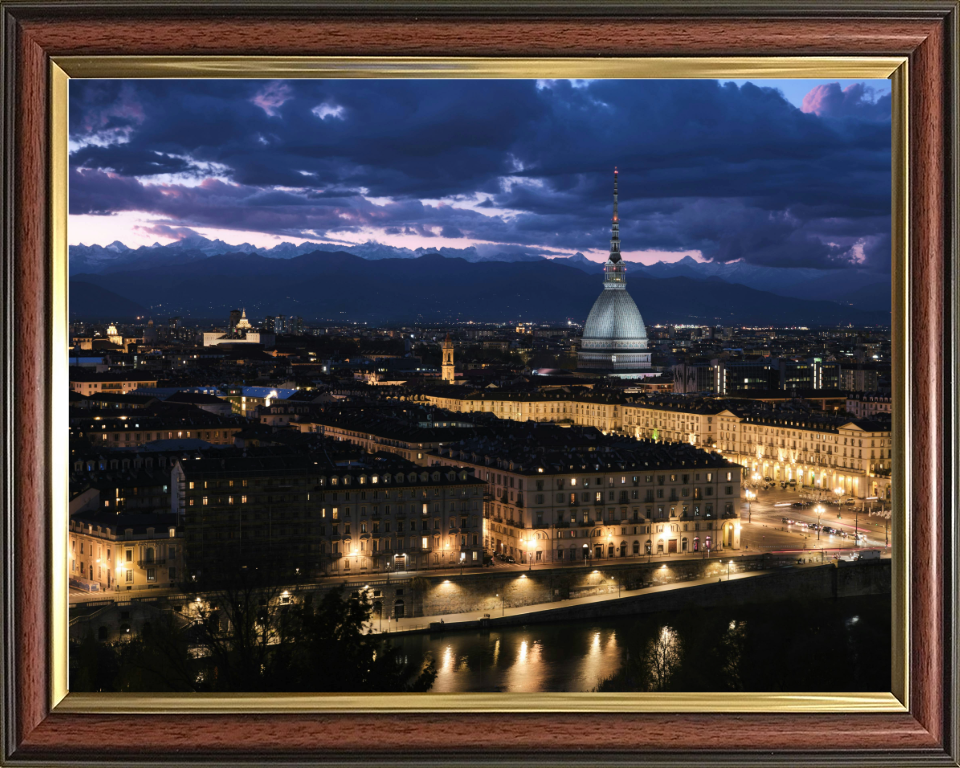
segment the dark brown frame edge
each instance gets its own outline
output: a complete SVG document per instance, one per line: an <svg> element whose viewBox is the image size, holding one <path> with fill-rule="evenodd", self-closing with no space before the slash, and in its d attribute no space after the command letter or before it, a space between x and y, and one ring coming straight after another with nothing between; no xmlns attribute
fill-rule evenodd
<svg viewBox="0 0 960 768"><path fill-rule="evenodd" d="M896 0L764 3L696 0L678 4L629 2L595 4L435 3L276 3L147 0L133 6L108 0L2 1L2 267L2 484L3 730L0 758L5 765L219 762L489 764L549 764L958 765L957 589L957 407L955 375L960 299L957 283L957 1ZM910 62L910 275L912 466L911 712L903 715L605 715L543 714L148 716L65 715L50 712L47 599L51 568L48 553L50 412L45 373L50 347L47 187L49 150L47 142L49 57L60 55L122 54L597 56L810 55L906 55Z"/></svg>

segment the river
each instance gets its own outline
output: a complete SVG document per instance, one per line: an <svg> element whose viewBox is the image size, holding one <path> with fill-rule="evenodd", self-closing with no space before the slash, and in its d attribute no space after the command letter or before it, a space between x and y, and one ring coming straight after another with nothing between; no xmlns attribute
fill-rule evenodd
<svg viewBox="0 0 960 768"><path fill-rule="evenodd" d="M604 690L890 691L891 604L889 595L732 608L699 609L560 624L546 624L491 630L412 635L394 640L412 660L431 654L438 673L432 692L578 692L595 690L601 680L610 679ZM652 674L650 662L654 649L667 659L667 673Z"/></svg>

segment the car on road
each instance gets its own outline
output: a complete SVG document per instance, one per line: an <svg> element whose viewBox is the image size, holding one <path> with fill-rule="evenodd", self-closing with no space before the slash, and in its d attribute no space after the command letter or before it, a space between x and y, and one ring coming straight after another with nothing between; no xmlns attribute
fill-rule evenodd
<svg viewBox="0 0 960 768"><path fill-rule="evenodd" d="M505 556L505 561L510 564L515 564L516 560L511 556Z"/></svg>
<svg viewBox="0 0 960 768"><path fill-rule="evenodd" d="M808 526L808 528L815 530L817 530L818 527L816 523L809 523Z"/></svg>

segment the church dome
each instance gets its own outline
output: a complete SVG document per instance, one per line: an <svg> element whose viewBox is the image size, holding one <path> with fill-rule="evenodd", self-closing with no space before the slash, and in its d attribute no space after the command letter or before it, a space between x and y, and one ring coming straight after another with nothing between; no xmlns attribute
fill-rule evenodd
<svg viewBox="0 0 960 768"><path fill-rule="evenodd" d="M626 348L633 347L646 348L647 335L642 317L633 299L626 290L603 290L595 302L584 325L583 341L598 341L643 342L642 346L630 344L617 345Z"/></svg>
<svg viewBox="0 0 960 768"><path fill-rule="evenodd" d="M650 369L650 354L647 350L647 333L640 313L633 299L626 290L626 267L622 259L620 251L617 180L616 169L614 175L614 205L610 256L604 267L603 289L593 306L586 320L578 354L578 368L614 370L614 375L629 376Z"/></svg>

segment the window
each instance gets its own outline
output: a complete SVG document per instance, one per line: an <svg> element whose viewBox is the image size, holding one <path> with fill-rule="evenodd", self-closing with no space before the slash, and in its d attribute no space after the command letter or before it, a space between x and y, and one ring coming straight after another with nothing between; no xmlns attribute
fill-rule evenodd
<svg viewBox="0 0 960 768"><path fill-rule="evenodd" d="M149 582L156 581L156 568L148 568L147 571L147 581Z"/></svg>
<svg viewBox="0 0 960 768"><path fill-rule="evenodd" d="M125 580L128 582L133 582L134 578L134 575L133 570L129 569L128 568L125 572Z"/></svg>

